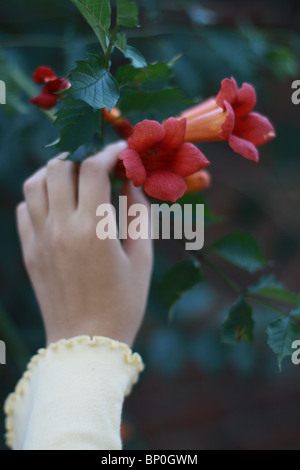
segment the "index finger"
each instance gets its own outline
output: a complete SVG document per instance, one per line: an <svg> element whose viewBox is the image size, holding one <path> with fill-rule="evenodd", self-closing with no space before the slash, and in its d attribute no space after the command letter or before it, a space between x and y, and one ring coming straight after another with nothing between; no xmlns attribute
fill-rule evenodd
<svg viewBox="0 0 300 470"><path fill-rule="evenodd" d="M118 143L107 146L105 149L94 156L88 158L81 164L79 176L79 193L78 200L80 209L89 210L94 214L96 213L96 208L102 203L110 201L110 187L109 174L114 168L117 163L119 155L127 148L127 142L123 141L118 142Z"/></svg>

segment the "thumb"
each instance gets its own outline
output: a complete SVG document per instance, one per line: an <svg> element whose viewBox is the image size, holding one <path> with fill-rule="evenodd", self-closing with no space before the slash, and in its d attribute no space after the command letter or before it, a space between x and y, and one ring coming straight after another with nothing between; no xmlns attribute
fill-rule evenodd
<svg viewBox="0 0 300 470"><path fill-rule="evenodd" d="M123 190L123 196L127 197L128 212L129 216L127 219L127 240L124 241L123 247L126 254L131 260L133 264L141 265L141 263L145 263L145 267L152 269L153 255L153 244L151 238L151 229L150 225L151 221L150 215L151 207L142 189L143 188L136 188L131 181L126 180Z"/></svg>

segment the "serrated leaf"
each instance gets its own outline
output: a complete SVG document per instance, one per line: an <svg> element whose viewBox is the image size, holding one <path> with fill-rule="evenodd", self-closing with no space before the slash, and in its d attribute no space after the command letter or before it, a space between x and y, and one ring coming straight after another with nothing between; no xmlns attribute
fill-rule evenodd
<svg viewBox="0 0 300 470"><path fill-rule="evenodd" d="M292 343L296 340L300 340L300 327L294 323L290 316L289 317L281 318L274 322L269 325L267 329L268 340L268 344L277 357L277 361L280 369L281 369L281 364L283 359L292 355L294 351L292 348Z"/></svg>
<svg viewBox="0 0 300 470"><path fill-rule="evenodd" d="M158 92L151 92L141 91L129 93L122 99L119 105L122 112L127 115L142 113L145 117L149 119L149 113L153 113L156 117L157 120L169 117L173 115L176 115L190 102L184 98L181 92L175 88L168 89Z"/></svg>
<svg viewBox="0 0 300 470"><path fill-rule="evenodd" d="M126 28L134 28L138 26L138 8L136 4L128 1L126 0L117 0L117 24Z"/></svg>
<svg viewBox="0 0 300 470"><path fill-rule="evenodd" d="M77 67L69 74L70 81L72 85L70 92L76 100L77 99L82 100L91 106L95 109L107 108L110 110L116 105L119 99L119 88L117 83L113 76L107 71L104 65L105 62L103 56L91 56L85 61L77 61Z"/></svg>
<svg viewBox="0 0 300 470"><path fill-rule="evenodd" d="M217 254L224 259L232 264L244 269L252 273L266 266L268 261L265 258L257 240L252 235L239 232L233 232L218 240L215 244L210 247L210 250Z"/></svg>
<svg viewBox="0 0 300 470"><path fill-rule="evenodd" d="M73 4L77 7L83 16L92 28L97 36L105 53L107 50L107 39L109 36L109 30L111 23L111 9L110 0L71 0Z"/></svg>
<svg viewBox="0 0 300 470"><path fill-rule="evenodd" d="M202 274L199 263L196 259L192 258L178 264L169 271L164 277L159 287L159 292L160 298L168 310L170 312L171 312L176 303L184 293L191 289L198 283L203 281Z"/></svg>
<svg viewBox="0 0 300 470"><path fill-rule="evenodd" d="M101 115L100 111L96 112L88 105L81 101L74 100L69 96L62 101L62 106L56 115L55 126L59 127L60 131L60 137L59 141L56 145L61 151L74 152L83 145L88 146L95 134L100 134Z"/></svg>
<svg viewBox="0 0 300 470"><path fill-rule="evenodd" d="M252 308L246 303L244 299L239 299L235 305L231 309L229 313L222 326L221 333L222 331L222 340L224 343L233 345L243 340L246 343L252 343L253 339L254 321L252 317Z"/></svg>
<svg viewBox="0 0 300 470"><path fill-rule="evenodd" d="M300 301L300 294L295 294L285 289L283 285L272 276L267 276L260 279L258 283L248 288L248 293L254 294L265 297L270 299L284 302L293 305L297 305Z"/></svg>
<svg viewBox="0 0 300 470"><path fill-rule="evenodd" d="M130 59L133 67L138 68L143 68L147 66L147 63L145 59L141 53L136 49L134 47L130 46L127 45L127 46L124 52L124 57Z"/></svg>

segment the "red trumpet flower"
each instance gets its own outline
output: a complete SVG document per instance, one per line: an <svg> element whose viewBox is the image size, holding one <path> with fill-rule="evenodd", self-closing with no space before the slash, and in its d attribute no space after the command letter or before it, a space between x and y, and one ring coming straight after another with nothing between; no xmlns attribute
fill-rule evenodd
<svg viewBox="0 0 300 470"><path fill-rule="evenodd" d="M145 192L150 196L165 201L169 200L174 202L179 198L183 196L187 189L187 186L184 178L197 172L208 166L210 163L197 147L190 143L184 143L186 128L186 119L179 120L174 118L170 118L161 125L158 121L145 120L134 127L132 135L128 140L129 149L125 150L119 157L125 168L127 178L131 180L137 187L144 185Z"/></svg>
<svg viewBox="0 0 300 470"><path fill-rule="evenodd" d="M224 79L221 84L221 88L216 98L211 98L200 104L182 113L181 116L187 118L187 127L185 140L191 142L204 142L224 140L228 140L230 146L235 152L240 154L245 158L257 162L259 158L257 147L271 140L275 137L275 132L274 128L268 119L264 116L258 113L252 112L256 104L256 92L252 85L245 82L239 90L235 79Z"/></svg>
<svg viewBox="0 0 300 470"><path fill-rule="evenodd" d="M58 99L64 97L61 95L57 95L57 93L66 90L71 87L70 82L65 78L58 78L52 69L48 67L40 66L36 70L33 74L33 78L36 84L45 84L42 90L41 94L29 100L34 105L46 110L49 110L56 106Z"/></svg>

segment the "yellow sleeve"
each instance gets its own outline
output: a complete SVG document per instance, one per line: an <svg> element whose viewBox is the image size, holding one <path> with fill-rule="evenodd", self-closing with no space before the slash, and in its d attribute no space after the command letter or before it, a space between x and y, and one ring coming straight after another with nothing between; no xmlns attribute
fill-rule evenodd
<svg viewBox="0 0 300 470"><path fill-rule="evenodd" d="M118 450L122 448L120 433L121 416L124 397L130 393L133 384L137 382L139 374L143 369L143 362L137 353L133 353L127 345L104 337L96 337L80 336L52 344L46 349L41 349L31 360L26 371L16 387L15 392L8 396L5 404L6 424L6 442L11 449L18 450Z"/></svg>

